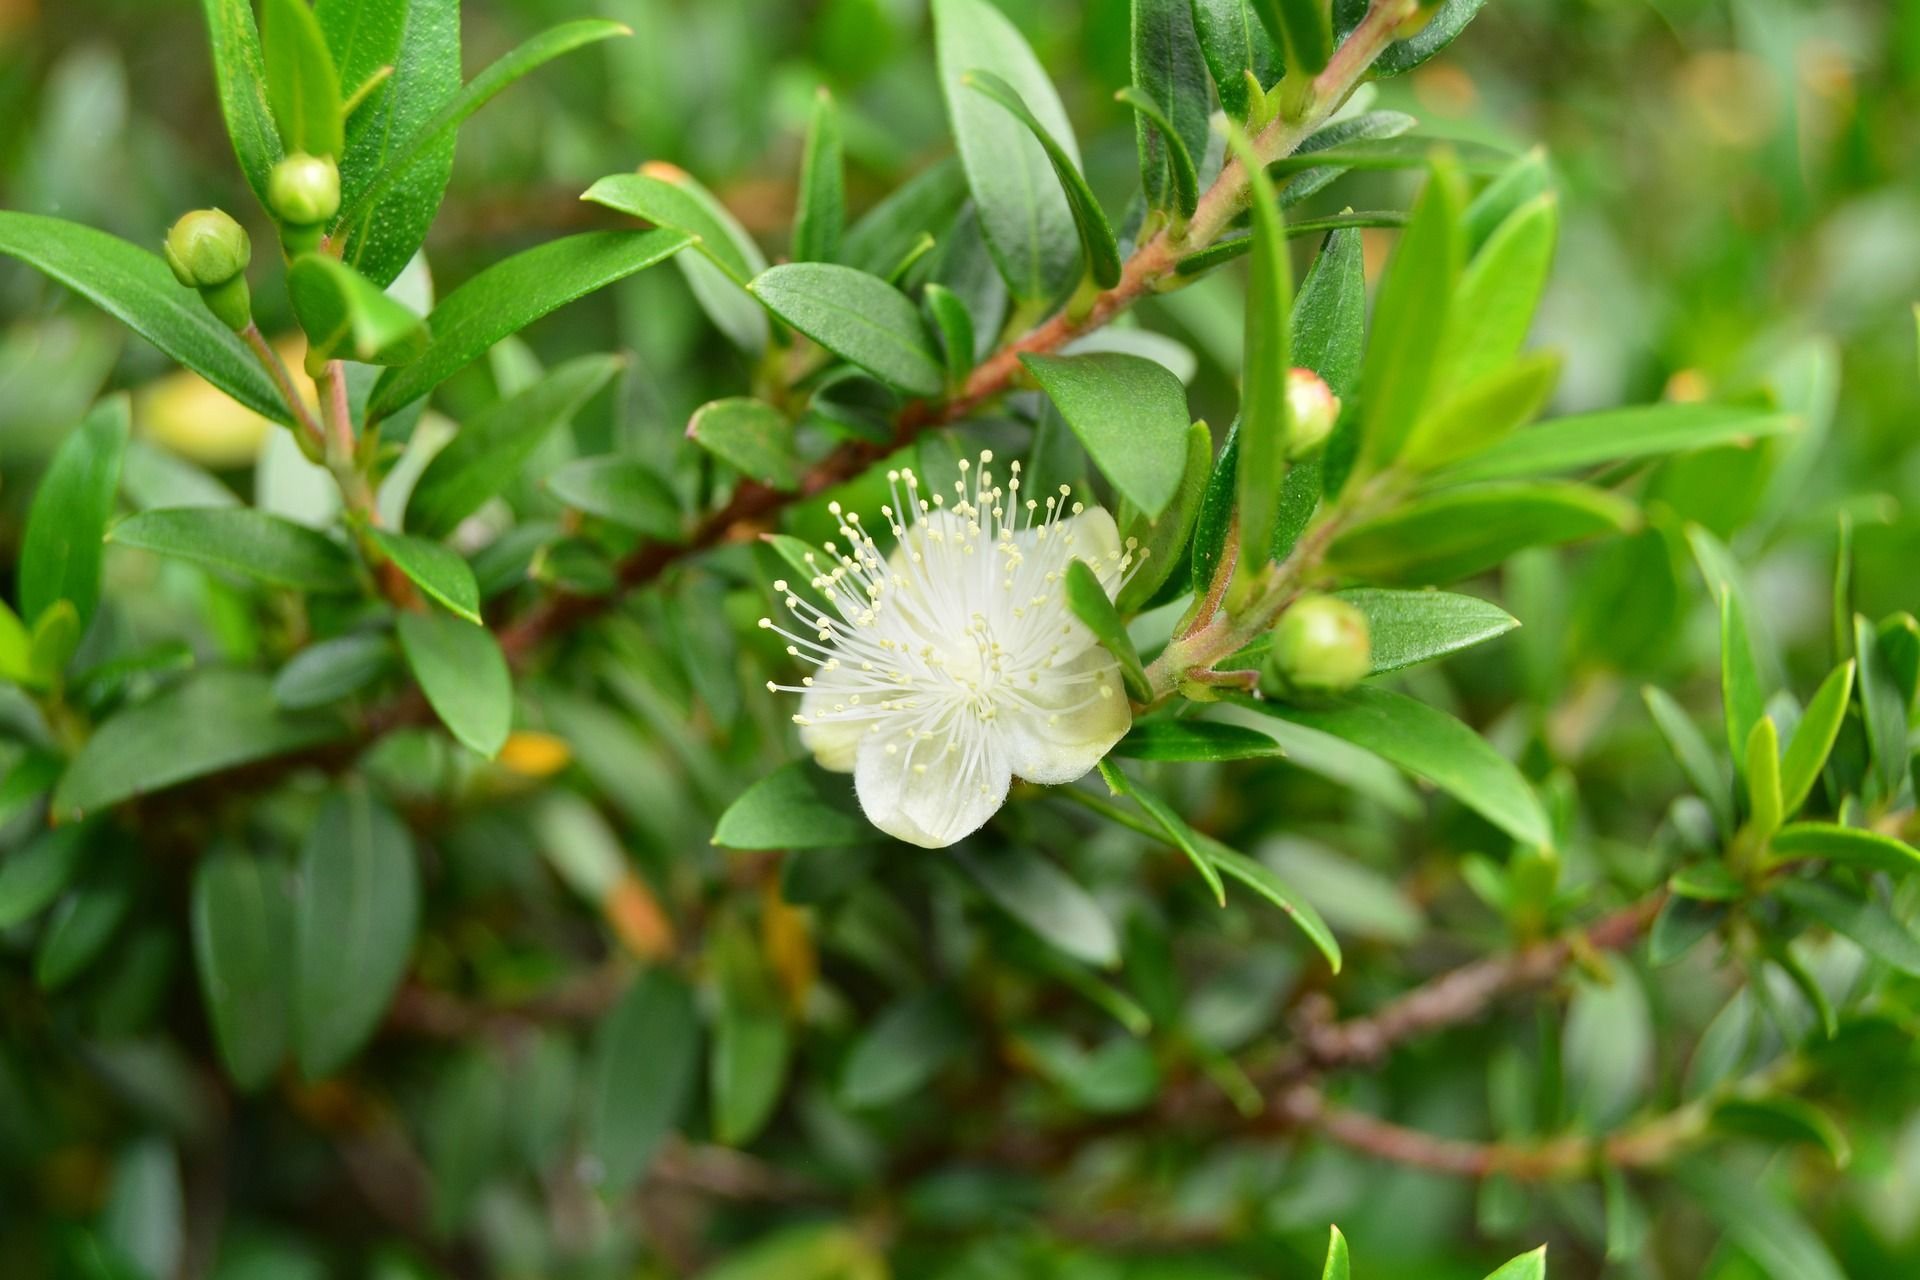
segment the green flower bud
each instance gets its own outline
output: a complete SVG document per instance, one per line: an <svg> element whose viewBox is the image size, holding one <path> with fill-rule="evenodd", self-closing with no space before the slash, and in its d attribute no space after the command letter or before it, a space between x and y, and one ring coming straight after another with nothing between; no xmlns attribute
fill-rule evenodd
<svg viewBox="0 0 1920 1280"><path fill-rule="evenodd" d="M189 212L175 223L166 237L163 252L166 261L181 284L190 288L207 289L226 284L242 274L250 261L250 240L244 228L225 212L216 208Z"/></svg>
<svg viewBox="0 0 1920 1280"><path fill-rule="evenodd" d="M1273 692L1284 694L1326 695L1345 691L1367 675L1371 668L1370 636L1365 615L1351 604L1327 595L1306 595L1292 604L1274 627L1266 668L1267 683Z"/></svg>
<svg viewBox="0 0 1920 1280"><path fill-rule="evenodd" d="M1341 401L1318 375L1309 369L1296 367L1289 370L1286 392L1288 400L1290 423L1289 454L1295 460L1308 456L1323 445L1339 418Z"/></svg>
<svg viewBox="0 0 1920 1280"><path fill-rule="evenodd" d="M338 212L340 204L339 170L331 158L295 153L287 156L275 166L269 177L268 204L277 218L288 226L301 228L316 227L328 221Z"/></svg>

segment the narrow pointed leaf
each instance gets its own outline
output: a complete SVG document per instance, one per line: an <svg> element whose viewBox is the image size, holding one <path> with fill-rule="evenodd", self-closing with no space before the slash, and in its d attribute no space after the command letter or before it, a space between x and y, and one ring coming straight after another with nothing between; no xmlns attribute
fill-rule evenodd
<svg viewBox="0 0 1920 1280"><path fill-rule="evenodd" d="M1253 244L1244 317L1242 397L1236 466L1236 503L1239 525L1239 574L1248 576L1260 570L1270 557L1275 527L1280 517L1281 489L1287 473L1291 427L1287 386L1290 367L1290 321L1292 282L1282 217L1271 181L1256 165L1250 171L1249 215L1252 223Z"/></svg>
<svg viewBox="0 0 1920 1280"><path fill-rule="evenodd" d="M1196 155L1204 155L1208 141L1209 101L1206 63L1197 37L1190 0L1131 0L1131 85L1117 96L1136 110L1135 131L1143 188L1149 207L1178 209L1183 216L1191 216L1197 201Z"/></svg>
<svg viewBox="0 0 1920 1280"><path fill-rule="evenodd" d="M373 528L371 535L384 554L424 593L460 618L477 626L481 623L479 590L473 571L464 558L447 546L430 539Z"/></svg>
<svg viewBox="0 0 1920 1280"><path fill-rule="evenodd" d="M338 76L315 14L305 0L263 0L261 33L267 98L285 150L337 158L345 151Z"/></svg>
<svg viewBox="0 0 1920 1280"><path fill-rule="evenodd" d="M1794 416L1760 408L1709 404L1661 404L1560 418L1510 436L1491 447L1449 466L1440 476L1449 484L1542 475L1614 465L1675 453L1753 441L1795 430L1800 421Z"/></svg>
<svg viewBox="0 0 1920 1280"><path fill-rule="evenodd" d="M202 0L202 8L209 30L213 67L222 114L244 178L264 207L268 180L273 166L283 157L283 149L268 99L264 58L251 0Z"/></svg>
<svg viewBox="0 0 1920 1280"><path fill-rule="evenodd" d="M497 640L487 629L443 611L422 613L404 612L396 623L402 651L429 704L453 736L480 755L492 759L505 743L512 723L512 678Z"/></svg>
<svg viewBox="0 0 1920 1280"><path fill-rule="evenodd" d="M1218 905L1225 906L1225 890L1216 861L1202 847L1203 837L1192 829L1169 804L1154 793L1138 786L1109 760L1102 760L1097 768L1112 794L1129 796L1161 831L1169 843L1182 852L1200 873Z"/></svg>
<svg viewBox="0 0 1920 1280"><path fill-rule="evenodd" d="M838 113L831 95L823 88L816 94L803 152L793 238L793 261L835 262L845 221L844 159Z"/></svg>
<svg viewBox="0 0 1920 1280"><path fill-rule="evenodd" d="M286 870L274 860L231 852L210 854L194 871L191 910L193 944L202 995L222 1061L235 1084L244 1091L256 1089L269 1079L287 1053L293 989L286 945L294 923Z"/></svg>
<svg viewBox="0 0 1920 1280"><path fill-rule="evenodd" d="M109 542L187 561L291 590L320 593L357 591L361 580L351 552L316 529L250 507L161 509L139 513L115 525L108 537Z"/></svg>
<svg viewBox="0 0 1920 1280"><path fill-rule="evenodd" d="M123 395L104 400L63 440L35 492L22 537L17 582L20 619L28 626L36 625L49 608L64 600L70 603L82 633L94 612L100 597L104 533L118 493L122 460L130 431L129 401Z"/></svg>
<svg viewBox="0 0 1920 1280"><path fill-rule="evenodd" d="M1090 275L1101 288L1111 288L1120 278L1121 265L1114 234L1103 210L1080 172L1076 161L1051 135L1010 85L990 71L975 69L963 75L962 84L999 105L1027 128L1044 150L1069 205Z"/></svg>
<svg viewBox="0 0 1920 1280"><path fill-rule="evenodd" d="M1083 561L1075 559L1068 566L1065 585L1068 604L1078 618L1118 662L1130 694L1137 699L1146 698L1148 691L1138 654L1122 618L1095 571Z"/></svg>
<svg viewBox="0 0 1920 1280"><path fill-rule="evenodd" d="M1783 812L1787 817L1797 812L1808 797L1824 766L1843 725L1851 693L1856 663L1850 659L1834 671L1823 682L1808 705L1790 739L1780 769Z"/></svg>

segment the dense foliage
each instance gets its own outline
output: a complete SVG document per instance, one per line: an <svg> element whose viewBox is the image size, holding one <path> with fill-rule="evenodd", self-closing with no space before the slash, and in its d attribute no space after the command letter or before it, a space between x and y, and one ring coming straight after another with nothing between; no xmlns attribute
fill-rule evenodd
<svg viewBox="0 0 1920 1280"><path fill-rule="evenodd" d="M1626 12L1531 0L822 0L474 0L96 0L0 4L0 542L0 1271L28 1277L1257 1277L1362 1275L1816 1280L1920 1271L1920 938L1913 302L1920 276L1910 137L1920 109L1920 7L1687 0Z"/></svg>

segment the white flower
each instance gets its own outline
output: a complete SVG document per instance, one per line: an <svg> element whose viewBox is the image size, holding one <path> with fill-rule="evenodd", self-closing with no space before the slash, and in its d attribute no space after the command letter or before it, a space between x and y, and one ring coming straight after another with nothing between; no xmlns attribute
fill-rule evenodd
<svg viewBox="0 0 1920 1280"><path fill-rule="evenodd" d="M953 502L938 493L924 499L913 471L889 472L894 501L881 509L898 545L884 558L857 516L831 504L846 545L825 544L835 566L815 573L810 585L834 606L825 614L776 581L799 627L792 631L761 621L790 640L788 652L818 668L798 686L768 685L801 694L801 739L824 768L854 774L856 794L870 822L901 840L929 848L948 846L978 829L1004 803L1013 775L1042 784L1068 783L1086 774L1125 733L1132 719L1117 663L1072 612L1065 599L1066 569L1077 558L1093 568L1111 597L1135 559L1106 510L1074 502L1066 485L1042 502L1022 497L1019 463L1002 489L989 470L993 455L983 452L976 472L963 460Z"/></svg>

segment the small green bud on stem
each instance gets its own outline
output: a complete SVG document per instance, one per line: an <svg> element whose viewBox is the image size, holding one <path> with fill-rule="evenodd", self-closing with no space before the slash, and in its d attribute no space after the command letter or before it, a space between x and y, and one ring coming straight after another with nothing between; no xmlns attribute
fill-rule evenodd
<svg viewBox="0 0 1920 1280"><path fill-rule="evenodd" d="M1370 639L1367 620L1357 607L1331 596L1310 594L1293 603L1274 626L1265 674L1267 688L1282 695L1326 695L1342 692L1359 682L1371 669Z"/></svg>
<svg viewBox="0 0 1920 1280"><path fill-rule="evenodd" d="M1290 422L1289 455L1294 461L1309 456L1323 445L1335 426L1341 410L1341 401L1317 374L1307 368L1295 367L1289 370L1286 390Z"/></svg>
<svg viewBox="0 0 1920 1280"><path fill-rule="evenodd" d="M268 185L268 204L281 225L282 240L290 256L312 251L318 244L327 222L338 212L340 205L340 182L337 166L331 158L294 153L281 160L271 172Z"/></svg>
<svg viewBox="0 0 1920 1280"><path fill-rule="evenodd" d="M251 252L250 240L244 228L228 214L215 208L190 212L179 219L170 230L163 246L163 255L178 281L184 286L196 289L215 316L237 333L251 324L250 295L245 275Z"/></svg>

